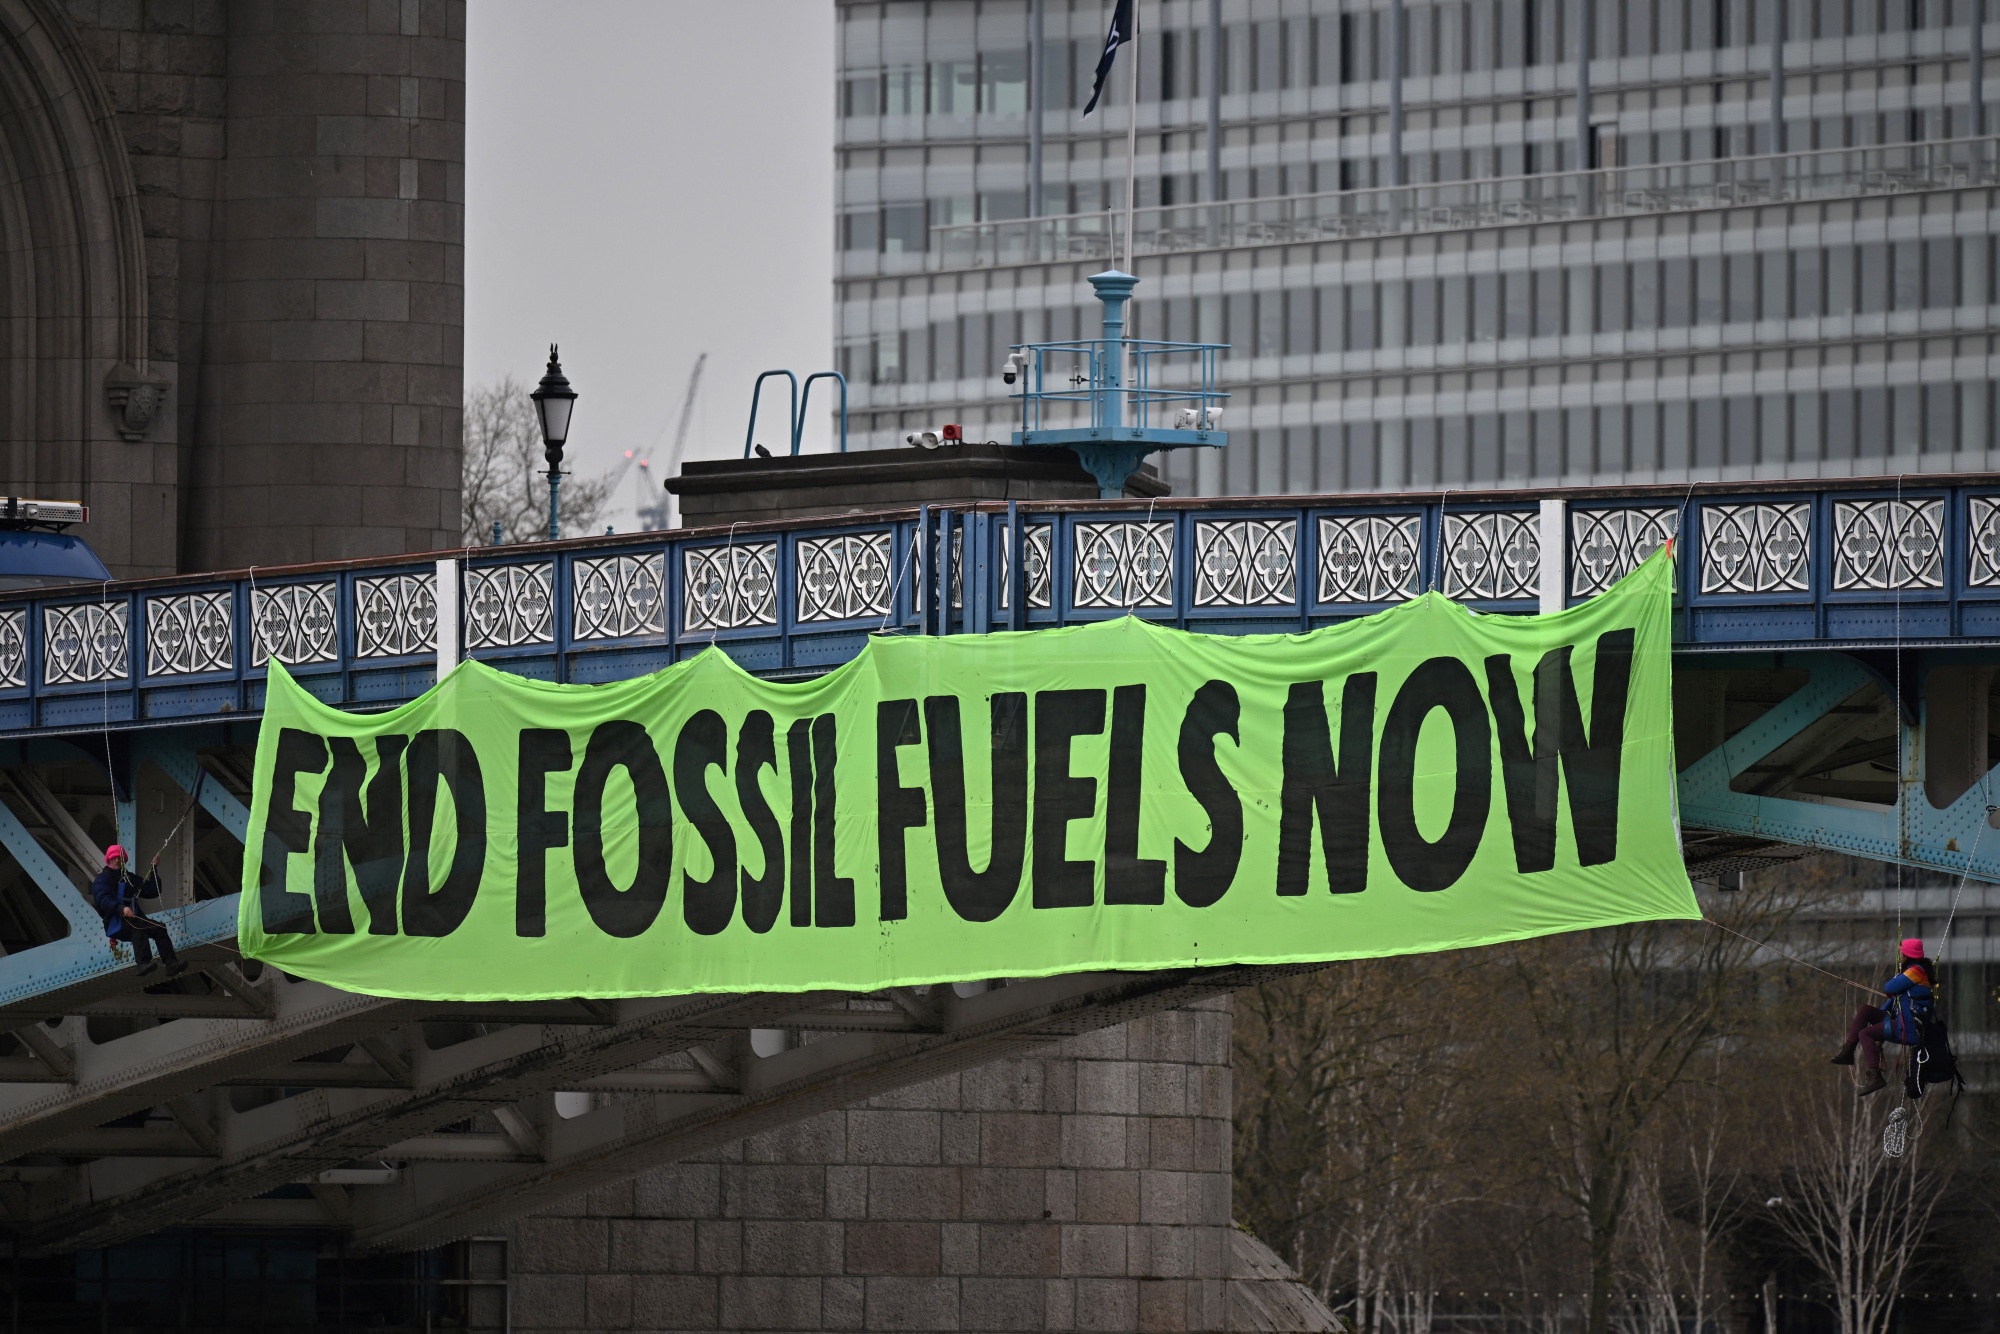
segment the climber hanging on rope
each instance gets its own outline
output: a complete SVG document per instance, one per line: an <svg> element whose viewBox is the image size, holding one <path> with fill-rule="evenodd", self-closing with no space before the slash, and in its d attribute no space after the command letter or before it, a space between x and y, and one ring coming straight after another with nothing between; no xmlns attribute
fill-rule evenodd
<svg viewBox="0 0 2000 1334"><path fill-rule="evenodd" d="M107 938L128 941L133 949L139 976L149 975L160 966L151 958L154 946L167 966L167 976L179 976L188 966L178 958L167 927L147 917L139 900L160 898L161 886L157 870L158 854L154 856L148 875L142 880L126 868L127 856L123 847L114 843L105 852L105 867L94 879L90 890L93 903L105 920Z"/></svg>
<svg viewBox="0 0 2000 1334"><path fill-rule="evenodd" d="M1867 1071L1858 1091L1864 1097L1884 1088L1881 1044L1885 1042L1914 1047L1923 1042L1923 1025L1933 1017L1935 967L1925 955L1921 939L1911 938L1901 941L1899 971L1882 986L1887 1002L1881 1006L1861 1004L1850 1019L1844 1044L1831 1062L1837 1065L1853 1065L1858 1044L1865 1054Z"/></svg>

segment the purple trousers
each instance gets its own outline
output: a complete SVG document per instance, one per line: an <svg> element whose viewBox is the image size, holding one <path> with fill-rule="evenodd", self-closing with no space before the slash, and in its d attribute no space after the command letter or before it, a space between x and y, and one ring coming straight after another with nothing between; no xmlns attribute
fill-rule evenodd
<svg viewBox="0 0 2000 1334"><path fill-rule="evenodd" d="M1846 1040L1849 1044L1859 1044L1864 1052L1866 1067L1874 1071L1882 1067L1881 1044L1883 1038L1885 1011L1880 1007L1864 1004L1858 1007L1848 1025Z"/></svg>

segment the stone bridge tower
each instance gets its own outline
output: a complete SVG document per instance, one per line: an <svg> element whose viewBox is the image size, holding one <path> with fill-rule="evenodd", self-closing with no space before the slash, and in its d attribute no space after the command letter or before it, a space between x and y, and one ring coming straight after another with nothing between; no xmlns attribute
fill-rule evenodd
<svg viewBox="0 0 2000 1334"><path fill-rule="evenodd" d="M116 573L133 575L393 553L441 546L458 538L462 321L464 3L453 0L0 0L0 492L85 500L94 516L85 534Z"/></svg>

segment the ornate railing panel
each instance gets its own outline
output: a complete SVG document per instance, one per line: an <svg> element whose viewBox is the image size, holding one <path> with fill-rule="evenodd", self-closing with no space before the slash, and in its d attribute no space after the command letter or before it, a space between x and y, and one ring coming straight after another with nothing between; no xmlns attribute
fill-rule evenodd
<svg viewBox="0 0 2000 1334"><path fill-rule="evenodd" d="M28 649L27 612L22 609L0 610L0 688L18 688L27 685Z"/></svg>
<svg viewBox="0 0 2000 1334"><path fill-rule="evenodd" d="M1290 517L1275 519L1196 520L1195 527L1195 607L1241 607L1291 605L1297 602L1297 520Z"/></svg>
<svg viewBox="0 0 2000 1334"><path fill-rule="evenodd" d="M1119 521L1111 522L1078 522L1073 526L1075 606L1079 609L1157 607L1172 606L1174 590L1174 523L1167 521Z"/></svg>
<svg viewBox="0 0 2000 1334"><path fill-rule="evenodd" d="M467 649L513 647L554 643L554 568L552 563L533 565L509 565L467 568L464 599L464 636Z"/></svg>
<svg viewBox="0 0 2000 1334"><path fill-rule="evenodd" d="M434 651L437 618L435 574L396 574L377 578L363 578L355 581L355 653L360 658L398 657Z"/></svg>
<svg viewBox="0 0 2000 1334"><path fill-rule="evenodd" d="M234 660L233 590L224 590L147 598L146 603L146 675L153 677L196 674L231 670Z"/></svg>
<svg viewBox="0 0 2000 1334"><path fill-rule="evenodd" d="M1892 499L1834 502L1834 588L1839 591L1860 590L1939 589L1943 587L1944 505L1942 498Z"/></svg>
<svg viewBox="0 0 2000 1334"><path fill-rule="evenodd" d="M1702 593L1804 592L1808 586L1811 530L1810 507L1805 501L1788 503L1710 504L1702 505Z"/></svg>
<svg viewBox="0 0 2000 1334"><path fill-rule="evenodd" d="M573 589L572 634L579 641L665 635L666 573L663 553L638 554L576 560L571 568Z"/></svg>
<svg viewBox="0 0 2000 1334"><path fill-rule="evenodd" d="M892 578L893 533L886 531L808 538L798 541L796 561L796 615L800 622L814 622L885 616L889 613Z"/></svg>
<svg viewBox="0 0 2000 1334"><path fill-rule="evenodd" d="M1678 511L1671 507L1572 509L1570 515L1569 597L1588 597L1606 590L1674 537L1678 530Z"/></svg>
<svg viewBox="0 0 2000 1334"><path fill-rule="evenodd" d="M1419 594L1420 547L1424 516L1418 512L1405 513L1322 516L1318 519L1318 551L1316 600L1319 604L1400 602Z"/></svg>
<svg viewBox="0 0 2000 1334"><path fill-rule="evenodd" d="M43 607L43 681L51 685L83 684L126 680L129 675L127 637L129 606L124 598L112 603L79 604Z"/></svg>
<svg viewBox="0 0 2000 1334"><path fill-rule="evenodd" d="M250 589L252 664L262 668L272 657L290 667L336 662L339 652L338 587L333 581L257 587Z"/></svg>
<svg viewBox="0 0 2000 1334"><path fill-rule="evenodd" d="M1444 592L1454 598L1499 601L1535 598L1542 558L1536 510L1502 510L1446 514L1444 520Z"/></svg>
<svg viewBox="0 0 2000 1334"><path fill-rule="evenodd" d="M778 546L774 541L682 549L683 604L682 629L688 633L777 625Z"/></svg>

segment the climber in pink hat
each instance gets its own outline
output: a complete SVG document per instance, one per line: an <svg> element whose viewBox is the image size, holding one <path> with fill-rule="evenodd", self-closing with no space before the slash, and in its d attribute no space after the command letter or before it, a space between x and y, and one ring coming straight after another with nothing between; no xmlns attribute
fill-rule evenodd
<svg viewBox="0 0 2000 1334"><path fill-rule="evenodd" d="M1887 1086L1882 1071L1881 1043L1886 1042L1909 1046L1921 1045L1923 1025L1933 1017L1935 966L1925 956L1921 938L1909 938L1901 941L1898 971L1884 984L1885 1006L1863 1004L1857 1008L1849 1024L1844 1044L1832 1061L1838 1065L1854 1065L1856 1044L1861 1046L1866 1056L1866 1072L1860 1085L1859 1096L1867 1096Z"/></svg>
<svg viewBox="0 0 2000 1334"><path fill-rule="evenodd" d="M149 975L159 967L152 957L155 946L170 978L184 972L188 966L178 958L167 927L146 917L140 900L160 898L161 890L155 854L147 876L142 880L126 869L127 855L123 846L114 843L105 850L105 868L94 878L90 891L93 903L104 918L107 938L128 941L132 946L139 976Z"/></svg>

